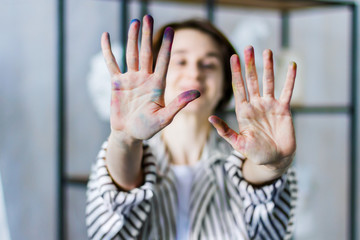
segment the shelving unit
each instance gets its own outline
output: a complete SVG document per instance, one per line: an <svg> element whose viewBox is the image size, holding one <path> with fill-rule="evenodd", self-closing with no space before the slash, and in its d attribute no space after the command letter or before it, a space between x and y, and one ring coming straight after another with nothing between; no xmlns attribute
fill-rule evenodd
<svg viewBox="0 0 360 240"><path fill-rule="evenodd" d="M357 33L358 25L358 12L356 4L352 1L331 1L309 0L279 0L275 1L263 0L185 0L181 1L171 0L161 0L164 2L177 2L197 4L205 4L207 9L207 16L209 20L214 21L216 6L229 6L242 8L261 9L267 9L280 12L282 20L282 31L281 42L282 46L289 46L289 19L294 11L312 8L333 7L343 6L348 7L351 13L351 52L350 54L351 72L349 81L351 82L349 91L350 95L350 104L346 106L302 106L293 107L292 110L294 117L301 114L345 114L350 117L349 138L350 141L348 166L349 164L349 186L348 220L349 224L348 231L348 239L354 240L357 239L356 225L357 203L357 167L358 151L356 147L357 139L359 109L358 105L357 92L358 70L357 72L358 61L357 57L358 47ZM57 191L58 195L57 212L58 216L57 235L58 240L65 239L65 207L66 205L65 190L68 185L79 185L85 187L88 176L69 176L65 174L66 154L66 120L67 118L65 92L66 94L65 78L66 74L65 63L65 53L66 45L65 38L66 34L65 17L65 8L66 0L58 0L58 57L57 102L58 106L57 113L57 166L58 172ZM126 40L128 21L128 8L129 0L119 0L120 13L121 43L125 46ZM141 11L140 15L147 13L147 7L150 1L146 0L141 0ZM122 69L126 69L124 63L122 63Z"/></svg>

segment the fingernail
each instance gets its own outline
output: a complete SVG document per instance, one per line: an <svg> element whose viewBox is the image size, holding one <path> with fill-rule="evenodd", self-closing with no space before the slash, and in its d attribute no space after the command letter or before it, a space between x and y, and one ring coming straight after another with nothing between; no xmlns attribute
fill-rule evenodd
<svg viewBox="0 0 360 240"><path fill-rule="evenodd" d="M245 65L252 64L254 60L254 50L252 46L250 45L251 46L247 46L244 51L245 62L247 64Z"/></svg>
<svg viewBox="0 0 360 240"><path fill-rule="evenodd" d="M239 56L234 54L233 57L234 60L233 60L235 64L240 64L240 60Z"/></svg>
<svg viewBox="0 0 360 240"><path fill-rule="evenodd" d="M265 51L265 55L269 58L273 57L272 56L272 51L270 49L266 49Z"/></svg>
<svg viewBox="0 0 360 240"><path fill-rule="evenodd" d="M292 67L292 68L296 68L297 66L297 64L293 61L291 61L290 64Z"/></svg>
<svg viewBox="0 0 360 240"><path fill-rule="evenodd" d="M218 123L218 119L216 118L209 117L208 120L210 123L214 124Z"/></svg>
<svg viewBox="0 0 360 240"><path fill-rule="evenodd" d="M148 14L145 16L147 20L148 20L150 24L153 24L153 17L150 15Z"/></svg>
<svg viewBox="0 0 360 240"><path fill-rule="evenodd" d="M170 40L169 53L170 54L172 48L172 44L174 36L174 31L171 27L167 27L164 32L163 40L167 39L169 42Z"/></svg>
<svg viewBox="0 0 360 240"><path fill-rule="evenodd" d="M137 19L132 19L130 23L131 26L134 22L139 22L139 20Z"/></svg>
<svg viewBox="0 0 360 240"><path fill-rule="evenodd" d="M245 50L247 52L253 52L253 47L250 45L246 47Z"/></svg>

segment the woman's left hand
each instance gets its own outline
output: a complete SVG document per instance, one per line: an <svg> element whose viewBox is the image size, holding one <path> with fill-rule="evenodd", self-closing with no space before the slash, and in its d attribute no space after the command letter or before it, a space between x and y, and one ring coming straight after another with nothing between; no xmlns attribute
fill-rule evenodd
<svg viewBox="0 0 360 240"><path fill-rule="evenodd" d="M287 74L286 80L280 98L275 100L274 93L274 76L272 52L268 49L263 52L264 69L263 84L263 96L260 95L258 80L255 64L254 53L253 47L249 46L244 50L245 58L245 76L249 100L247 100L244 82L242 76L239 58L236 54L231 57L232 82L235 99L235 106L236 115L239 127L239 134L230 128L224 121L215 116L210 116L209 120L217 130L220 136L230 143L234 149L246 157L243 167L243 176L250 182L254 184L263 184L279 177L285 172L291 163L296 149L296 142L294 129L290 109L290 102L294 86L296 71L296 65L294 62L290 63Z"/></svg>

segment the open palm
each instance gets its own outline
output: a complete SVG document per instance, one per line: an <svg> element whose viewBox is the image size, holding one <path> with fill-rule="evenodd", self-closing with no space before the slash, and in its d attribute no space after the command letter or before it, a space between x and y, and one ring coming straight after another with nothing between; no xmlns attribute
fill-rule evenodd
<svg viewBox="0 0 360 240"><path fill-rule="evenodd" d="M181 94L165 107L164 100L165 78L169 62L171 45L172 44L174 32L171 28L166 28L162 45L158 57L155 70L153 70L152 36L153 26L153 20L151 16L147 15L143 20L141 47L139 55L138 42L140 22L136 20L132 22L130 26L126 54L126 59L128 70L126 73L121 73L112 52L108 32L102 35L101 45L106 64L111 75L112 90L111 105L111 113L110 120L112 131L125 133L126 135L135 139L143 140L151 137L171 122L176 113L184 107L191 101L199 97L200 93L195 90L186 91Z"/></svg>
<svg viewBox="0 0 360 240"><path fill-rule="evenodd" d="M229 128L225 122L216 116L211 116L209 119L220 135L232 145L234 149L241 153L248 159L258 165L272 166L276 168L288 167L296 148L296 143L294 129L290 109L290 102L294 85L296 70L296 63L290 63L286 81L279 99L274 99L274 77L272 51L266 49L263 54L264 66L263 89L263 96L260 95L257 73L255 68L254 51L252 47L247 47L244 52L245 56L245 66L246 84L248 91L248 101L246 96L245 85L242 76L239 58L235 55L231 57L232 79L236 108L235 108L239 129L239 133Z"/></svg>

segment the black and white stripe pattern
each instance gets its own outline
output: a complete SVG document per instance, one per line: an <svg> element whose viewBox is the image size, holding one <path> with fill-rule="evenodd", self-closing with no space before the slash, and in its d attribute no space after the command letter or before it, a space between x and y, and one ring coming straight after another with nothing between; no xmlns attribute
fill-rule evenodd
<svg viewBox="0 0 360 240"><path fill-rule="evenodd" d="M231 190L230 199L234 197L234 192L238 192L238 194L241 199L242 205L234 203L234 209L238 208L239 211L243 212L247 229L250 239L290 239L293 231L295 205L297 198L297 184L295 176L295 172L291 169L284 175L276 181L266 186L262 186L261 188L255 188L244 180L241 173L242 163L236 155L236 151L227 159L229 160L224 166L226 172L228 177L232 183L228 185L228 190Z"/></svg>
<svg viewBox="0 0 360 240"><path fill-rule="evenodd" d="M242 162L235 152L227 157L220 153L212 152L195 175L190 198L190 217L191 229L189 239L289 239L293 231L294 211L297 194L297 185L294 172L290 170L278 180L266 186L255 188L243 179L241 170ZM166 151L157 144L150 147L144 143L143 167L145 175L144 185L129 192L121 192L112 181L105 166L105 158L106 144L103 145L89 180L87 194L86 221L89 239L175 239L176 233L177 202L176 183L175 175L167 165Z"/></svg>
<svg viewBox="0 0 360 240"><path fill-rule="evenodd" d="M134 189L129 192L120 191L112 181L105 164L105 153L107 145L105 142L98 156L98 159L89 180L87 193L86 222L88 229L88 235L90 239L111 239L117 235L121 239L133 239L137 238L144 224L147 220L152 208L152 199L154 195L154 185L156 181L156 167L153 155L149 151L149 147L144 147L144 153L143 166L145 174L144 184L139 188Z"/></svg>

